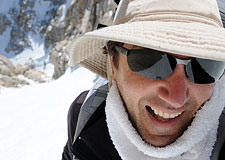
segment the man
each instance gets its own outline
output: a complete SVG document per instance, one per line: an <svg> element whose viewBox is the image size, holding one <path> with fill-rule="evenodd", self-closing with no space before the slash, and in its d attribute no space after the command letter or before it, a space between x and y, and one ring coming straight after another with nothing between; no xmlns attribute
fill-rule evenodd
<svg viewBox="0 0 225 160"><path fill-rule="evenodd" d="M217 136L217 131L219 124L219 119L222 113L225 103L223 95L225 91L223 74L225 65L225 32L223 28L216 0L172 0L168 1L160 0L123 0L119 3L113 26L90 32L76 40L71 47L71 65L79 63L101 76L109 79L109 92L106 99L95 105L99 98L99 93L88 96L84 103L87 91L80 95L71 106L68 117L69 137L67 144L64 149L63 159L72 159L89 160L160 160L190 160L224 159L221 149L224 143ZM91 106L97 106L95 111L90 115Z"/></svg>

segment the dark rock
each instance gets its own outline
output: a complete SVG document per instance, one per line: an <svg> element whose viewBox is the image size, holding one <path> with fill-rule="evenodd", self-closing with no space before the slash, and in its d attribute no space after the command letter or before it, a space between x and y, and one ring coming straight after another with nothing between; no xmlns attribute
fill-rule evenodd
<svg viewBox="0 0 225 160"><path fill-rule="evenodd" d="M17 75L22 75L36 82L41 83L45 82L47 78L46 74L37 70L31 68L34 66L31 64L22 65L20 64L16 65L16 68L12 63L12 62L5 57L0 55L0 85L6 87L17 87L23 85L27 85L30 83L25 80L18 77L20 76Z"/></svg>
<svg viewBox="0 0 225 160"><path fill-rule="evenodd" d="M10 20L4 15L2 14L0 14L0 35L2 35L11 24Z"/></svg>
<svg viewBox="0 0 225 160"><path fill-rule="evenodd" d="M56 51L52 52L51 57L51 62L54 66L54 71L53 78L56 79L63 75L68 67L68 61L69 59L67 53L62 51L61 52L59 51L54 50Z"/></svg>
<svg viewBox="0 0 225 160"><path fill-rule="evenodd" d="M19 78L14 76L0 75L0 85L6 87L18 87L22 85L27 85L30 83L24 80L19 79Z"/></svg>
<svg viewBox="0 0 225 160"><path fill-rule="evenodd" d="M30 66L29 68L29 65L24 65L18 64L17 63L16 68L15 70L16 74L21 74L21 75L25 74L25 72L29 70Z"/></svg>
<svg viewBox="0 0 225 160"><path fill-rule="evenodd" d="M9 60L5 57L1 55L0 56L0 74L2 75L6 75L11 76L15 75L15 68L11 61Z"/></svg>

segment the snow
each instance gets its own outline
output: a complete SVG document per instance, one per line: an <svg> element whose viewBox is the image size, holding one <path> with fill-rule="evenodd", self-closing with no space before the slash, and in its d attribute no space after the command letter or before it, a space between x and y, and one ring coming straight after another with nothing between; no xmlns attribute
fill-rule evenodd
<svg viewBox="0 0 225 160"><path fill-rule="evenodd" d="M16 55L12 53L8 54L5 52L5 48L7 48L7 46L10 40L10 36L11 28L7 28L7 30L1 35L0 36L0 45L1 43L0 50L0 55L3 55L7 57L7 58L11 58Z"/></svg>
<svg viewBox="0 0 225 160"><path fill-rule="evenodd" d="M11 54L13 53L7 54L2 54L5 56L16 66L17 64L21 64L23 65L27 63L32 64L35 66L35 69L39 70L46 73L48 76L52 76L54 71L54 65L50 63L50 55L46 53L46 51L44 47L44 40L42 39L37 35L35 36L31 36L30 35L29 40L31 43L32 48L27 48L21 53L17 55ZM1 42L1 38L0 36L0 40Z"/></svg>
<svg viewBox="0 0 225 160"><path fill-rule="evenodd" d="M40 45L37 40L35 40L31 37L29 37L29 39L31 43L32 49L28 48L23 51L22 53L17 55L12 58L10 58L10 59L14 65L19 64L24 64L30 60L32 59L35 60L41 59L45 56L44 43L40 43Z"/></svg>
<svg viewBox="0 0 225 160"><path fill-rule="evenodd" d="M60 22L63 21L66 15L66 12L67 10L70 6L72 2L72 0L67 0L65 4L63 6L63 10L62 15L60 19Z"/></svg>
<svg viewBox="0 0 225 160"><path fill-rule="evenodd" d="M80 92L91 88L93 81L97 76L84 68L79 68L71 73L70 69L67 70L66 74L57 80L41 84L34 83L33 81L29 81L31 85L18 88L4 88L0 86L0 142L0 160L11 160L50 160L61 159L62 152L67 139L67 114L69 107L72 102ZM49 61L49 56L44 47L44 40L38 35L30 35L29 39L31 43L32 49L25 49L21 54L17 55L10 53L5 53L5 49L9 41L11 28L9 28L4 34L0 36L1 47L0 48L0 54L5 56L11 60L14 65L19 64L34 63L37 69L45 72L49 76L53 75L54 67ZM44 18L45 12L48 8L50 3L40 0L36 1L35 10L37 11L38 17ZM15 1L2 0L0 8L0 13L4 13L7 15L9 8L15 5ZM19 77L22 79L26 77Z"/></svg>
<svg viewBox="0 0 225 160"><path fill-rule="evenodd" d="M35 3L34 10L37 15L37 17L41 20L45 19L46 15L46 12L49 8L51 4L50 2L41 0L36 0Z"/></svg>
<svg viewBox="0 0 225 160"><path fill-rule="evenodd" d="M8 89L4 88L0 88L0 142L0 159L9 160L52 160L61 159L62 151L67 139L67 113L70 105L75 98L79 93L92 87L93 81L96 77L96 75L81 67L71 73L69 69L64 76L57 80L48 83L40 84L33 83L32 85L19 88L12 88Z"/></svg>
<svg viewBox="0 0 225 160"><path fill-rule="evenodd" d="M11 7L18 7L18 3L16 3L16 0L1 0L0 11L0 13L7 14L8 12Z"/></svg>

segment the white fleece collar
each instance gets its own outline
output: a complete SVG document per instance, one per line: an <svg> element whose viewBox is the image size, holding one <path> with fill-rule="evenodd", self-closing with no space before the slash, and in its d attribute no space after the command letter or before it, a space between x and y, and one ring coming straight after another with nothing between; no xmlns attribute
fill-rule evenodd
<svg viewBox="0 0 225 160"><path fill-rule="evenodd" d="M221 80L216 83L213 94L210 101L206 102L202 109L197 112L196 115L191 124L181 137L180 137L173 143L165 147L155 147L143 141L140 136L132 125L128 118L128 115L123 104L116 85L117 84L113 83L106 100L106 118L107 124L111 138L119 154L123 160L157 160L161 159L168 160L183 160L188 159L205 160L209 159L214 143L215 143L218 124L219 117L225 105L224 99L225 87L225 76Z"/></svg>

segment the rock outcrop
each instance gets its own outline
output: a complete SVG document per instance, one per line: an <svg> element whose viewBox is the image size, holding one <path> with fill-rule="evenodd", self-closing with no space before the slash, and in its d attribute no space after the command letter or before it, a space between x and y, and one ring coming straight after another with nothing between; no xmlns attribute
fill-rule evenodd
<svg viewBox="0 0 225 160"><path fill-rule="evenodd" d="M4 33L6 30L11 24L10 20L3 14L0 14L0 35Z"/></svg>
<svg viewBox="0 0 225 160"><path fill-rule="evenodd" d="M55 79L59 78L65 72L68 67L68 52L69 44L70 40L75 38L83 34L88 31L96 29L99 23L108 25L111 24L114 16L116 5L113 0L71 0L71 4L68 4L67 0L42 0L38 1L32 0L21 0L19 1L15 1L16 5L12 6L9 10L7 14L0 14L0 35L6 32L7 28L10 33L10 36L8 44L5 49L5 53L12 53L19 54L28 48L32 49L32 43L30 39L30 36L38 35L39 37L44 39L44 44L45 48L49 53L45 54L50 54L51 60L50 60L55 67L53 77ZM41 6L45 6L44 14L37 11ZM5 72L10 72L5 67L0 69ZM39 16L43 14L45 16Z"/></svg>
<svg viewBox="0 0 225 160"><path fill-rule="evenodd" d="M11 31L10 32L10 40L7 47L6 46L5 50L7 53L12 52L16 54L19 54L27 48L32 48L29 36L38 34L42 37L46 37L47 40L49 38L48 34L49 30L48 29L49 27L56 17L59 17L57 10L67 1L65 0L44 0L40 1L30 0L22 0L18 1L14 1L20 6L16 8L17 4L13 7L9 9L7 16L3 14L0 14L0 35L4 33L8 27ZM45 17L40 17L37 13L37 6L41 5L45 6L49 1L48 8L50 9L46 10ZM49 43L46 39L46 48L51 46L51 44L47 44L48 42ZM54 31L58 32L58 29Z"/></svg>
<svg viewBox="0 0 225 160"><path fill-rule="evenodd" d="M97 29L98 24L111 25L112 23L116 8L116 5L113 0L84 0L82 1L78 0L74 0L71 4L66 13L65 19L61 23L57 25L51 25L51 31L48 32L48 36L49 34L52 40L53 38L55 44L52 49L50 53L51 57L51 61L55 67L53 77L55 79L63 75L68 66L67 61L68 63L68 53L70 46L71 40L89 31ZM58 32L58 35L54 34Z"/></svg>
<svg viewBox="0 0 225 160"><path fill-rule="evenodd" d="M17 87L30 84L29 83L28 80L25 79L29 79L39 83L42 83L46 81L45 79L47 78L46 74L37 70L31 68L33 67L32 66L28 64L24 65L17 64L19 65L14 66L10 60L5 57L0 55L0 86L9 87Z"/></svg>
<svg viewBox="0 0 225 160"><path fill-rule="evenodd" d="M14 64L13 66L12 62L5 57L0 55L0 73L3 75L10 76L14 76L16 74Z"/></svg>
<svg viewBox="0 0 225 160"><path fill-rule="evenodd" d="M37 36L44 39L44 45L47 52L46 54L50 54L52 64L55 66L53 78L56 79L63 75L68 67L67 63L68 61L68 52L71 40L76 38L88 31L95 30L99 24L110 25L112 23L115 12L117 6L114 0L70 0L41 0L37 1L33 0L14 0L15 4L4 14L0 12L0 36L7 32L6 31L10 32L9 42L5 48L5 52L19 54L28 48L32 49L32 44L30 40L30 36ZM225 27L225 7L224 0L217 0L219 6L221 17ZM25 74L20 71L14 71L17 73L10 72L9 68L1 66L0 71L5 74L16 74ZM38 12L39 7L42 11L42 5L44 13ZM25 66L22 70L26 70ZM68 1L72 3L68 4Z"/></svg>
<svg viewBox="0 0 225 160"><path fill-rule="evenodd" d="M72 0L70 5L67 4L67 9L65 14L65 8L66 0L42 0L38 2L34 0L23 0L14 2L19 3L11 7L6 15L0 13L0 35L6 32L7 29L10 29L10 37L8 45L5 49L6 52L11 53L19 54L28 48L32 49L32 44L29 36L35 35L39 35L44 38L44 47L49 51L51 63L54 65L54 71L53 78L56 79L63 75L68 67L68 61L69 57L68 52L71 40L89 31L96 29L99 23L109 25L111 24L114 16L116 5L113 0ZM6 57L0 56L0 85L7 86L7 87L11 86L15 87L21 85L28 84L29 82L17 75L22 75L27 78L39 82L44 82L43 78L44 74L41 72L33 69L32 65L20 65L14 66ZM48 9L46 9L45 17L38 17L40 16L37 12L37 6L40 6L44 4L48 4Z"/></svg>

